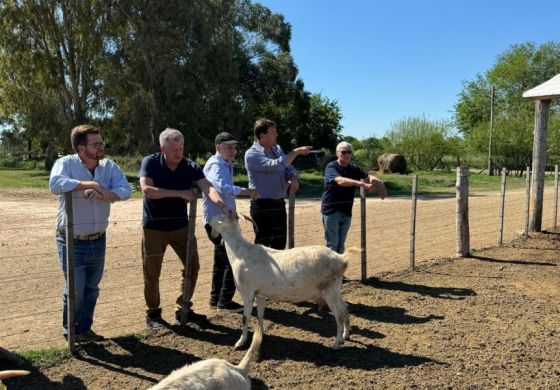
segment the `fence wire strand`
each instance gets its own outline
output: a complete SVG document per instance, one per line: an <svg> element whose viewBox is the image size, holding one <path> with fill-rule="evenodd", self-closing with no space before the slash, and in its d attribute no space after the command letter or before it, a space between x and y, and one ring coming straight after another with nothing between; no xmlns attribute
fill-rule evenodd
<svg viewBox="0 0 560 390"><path fill-rule="evenodd" d="M0 334L1 342L16 350L46 344L60 344L63 338L52 336L58 332L62 313L60 302L64 278L61 272L55 243L56 197L50 196L48 208L36 210L33 219L29 221L22 217L21 211L11 211L8 201L0 211L7 221L0 229L4 237L9 236L13 239L0 239L2 252L0 259L5 267L0 279L2 286L0 304L11 309L0 314L0 323L5 325L6 334ZM106 266L98 304L100 313L96 314L96 323L104 324L103 333L123 329L138 329L145 326L145 322L133 318L144 318L144 306L141 247L142 219L141 209L127 217L105 221L108 227ZM401 198L383 203L376 199L367 198L366 203L366 249L368 276L377 271L408 267L410 235L410 198ZM417 197L416 226L416 264L421 263L435 257L455 255L457 239L455 229L456 206L454 197L435 199L422 195ZM480 247L496 245L498 234L500 194L469 197L471 241ZM324 231L318 201L296 201L295 246L324 245ZM214 245L209 241L203 228L203 218L200 206L195 219L199 256L201 265L193 305L194 310L205 309L208 297L203 291L210 291ZM165 256L160 282L160 291L163 311L173 311L176 297L180 294L181 262L169 247L166 252L156 254ZM515 189L510 195L506 190L504 214L504 240L515 237L524 229L524 205L526 201L524 191ZM354 205L355 213L345 247L361 245L359 198ZM18 330L17 325L23 321L40 323L54 328L44 337L27 329ZM242 233L249 242L255 238L251 224L241 224ZM352 275L360 275L360 260L351 263L349 271ZM28 291L40 286L43 294L39 299L29 296ZM52 250L40 250L44 237L52 241ZM238 202L238 210L248 214L248 200ZM543 206L543 226L551 219ZM105 326L120 318L130 318L130 321L119 321L113 326ZM46 265L44 270L37 270L37 264ZM129 309L139 310L133 316ZM47 306L37 307L38 302Z"/></svg>

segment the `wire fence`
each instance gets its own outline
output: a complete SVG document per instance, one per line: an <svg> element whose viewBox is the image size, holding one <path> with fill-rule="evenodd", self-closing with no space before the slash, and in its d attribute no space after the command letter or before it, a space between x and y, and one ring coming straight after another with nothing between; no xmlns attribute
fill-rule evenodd
<svg viewBox="0 0 560 390"><path fill-rule="evenodd" d="M63 348L61 297L63 278L55 242L55 224L58 207L57 196L41 195L10 197L0 200L0 213L3 222L0 227L0 345L4 348L19 351L57 346ZM411 196L390 197L382 201L377 198L365 198L365 215L361 213L361 201L358 197L354 203L352 223L345 246L362 247L361 218L366 228L363 249L367 262L364 269L359 257L351 261L346 276L354 280L410 267L411 253L413 249L415 265L437 258L455 257L457 252L456 213L456 199L454 194L417 196L415 218L411 221ZM113 204L107 232L107 247L105 269L95 316L94 330L104 335L111 336L145 330L145 308L141 250L142 228L142 210L141 199L134 199ZM470 249L476 249L498 245L502 214L503 218L502 240L506 242L523 234L525 223L525 207L527 195L525 189L508 190L506 185L504 195L493 193L469 194ZM201 269L193 298L193 311L216 316L208 307L211 283L214 247L203 228L202 207L198 207L195 221ZM325 245L319 200L295 199L293 239L295 246ZM170 319L174 317L175 301L180 293L181 263L169 246L165 254L160 281L161 303L164 318ZM542 226L557 227L557 185L545 185ZM253 226L240 220L242 234L251 242L254 238ZM249 201L241 198L237 203L238 212L249 215ZM414 223L414 235L411 235L411 223ZM503 198L503 213L499 213ZM414 248L410 244L414 236Z"/></svg>

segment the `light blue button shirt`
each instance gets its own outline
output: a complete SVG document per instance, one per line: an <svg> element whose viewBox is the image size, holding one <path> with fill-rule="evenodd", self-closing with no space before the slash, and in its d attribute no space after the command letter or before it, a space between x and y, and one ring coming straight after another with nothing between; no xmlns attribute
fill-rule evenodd
<svg viewBox="0 0 560 390"><path fill-rule="evenodd" d="M72 191L82 181L95 181L123 200L130 198L131 194L131 189L125 176L116 163L107 159L99 160L99 165L95 168L94 175L90 172L77 154L61 157L56 161L51 171L49 186L52 193L59 196L57 223L57 229L64 230L66 226L65 203L65 193ZM83 191L72 192L73 206L74 235L88 235L105 231L108 225L108 220L110 212L110 202L99 200L86 200Z"/></svg>
<svg viewBox="0 0 560 390"><path fill-rule="evenodd" d="M259 198L264 199L282 199L286 196L288 185L287 181L293 177L297 178L298 174L294 167L287 163L287 157L278 145L272 145L272 154L269 154L257 141L245 152L245 164L248 174L249 188L256 189L259 193Z"/></svg>
<svg viewBox="0 0 560 390"><path fill-rule="evenodd" d="M217 154L208 159L203 170L205 177L220 194L223 201L230 210L236 210L235 197L242 191L241 187L235 186L233 183L233 164ZM222 213L222 210L211 201L206 194L203 194L203 220L204 224L207 224L211 218Z"/></svg>

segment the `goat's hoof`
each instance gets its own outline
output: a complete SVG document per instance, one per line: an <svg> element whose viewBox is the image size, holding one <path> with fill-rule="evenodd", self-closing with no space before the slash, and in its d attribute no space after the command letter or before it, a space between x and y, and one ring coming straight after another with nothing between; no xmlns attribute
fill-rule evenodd
<svg viewBox="0 0 560 390"><path fill-rule="evenodd" d="M234 349L237 350L238 350L242 349L245 344L245 341L241 340L240 340L234 345Z"/></svg>
<svg viewBox="0 0 560 390"><path fill-rule="evenodd" d="M350 332L345 332L347 333L343 334L343 339L345 340L349 340L350 336Z"/></svg>
<svg viewBox="0 0 560 390"><path fill-rule="evenodd" d="M341 343L339 342L335 342L332 346L331 348L334 350L338 350L341 349Z"/></svg>

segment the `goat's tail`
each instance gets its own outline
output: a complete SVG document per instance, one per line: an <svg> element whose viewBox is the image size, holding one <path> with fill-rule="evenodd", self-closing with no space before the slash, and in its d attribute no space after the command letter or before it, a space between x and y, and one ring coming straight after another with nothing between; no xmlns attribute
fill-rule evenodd
<svg viewBox="0 0 560 390"><path fill-rule="evenodd" d="M347 261L348 261L356 254L361 254L361 249L357 247L350 247L346 249L346 250L341 256Z"/></svg>
<svg viewBox="0 0 560 390"><path fill-rule="evenodd" d="M25 370L8 370L6 371L0 371L0 382L5 379L13 377L21 376L30 374L30 372ZM1 385L0 387L1 389Z"/></svg>
<svg viewBox="0 0 560 390"><path fill-rule="evenodd" d="M258 358L260 347L262 342L263 334L261 327L258 323L254 332L252 341L250 346L244 357L241 362L236 366L245 376L249 374L250 368L250 364Z"/></svg>

